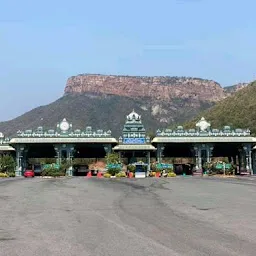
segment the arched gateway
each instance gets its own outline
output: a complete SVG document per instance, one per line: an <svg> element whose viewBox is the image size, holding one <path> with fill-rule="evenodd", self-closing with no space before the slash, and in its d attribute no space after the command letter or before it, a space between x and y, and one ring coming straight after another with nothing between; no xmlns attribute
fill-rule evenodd
<svg viewBox="0 0 256 256"><path fill-rule="evenodd" d="M58 124L55 129L45 130L42 126L34 130L18 131L16 136L10 139L6 139L0 132L0 154L15 151L17 165L16 176L21 176L24 169L28 157L35 157L56 158L56 163L60 163L61 159L71 160L75 157L82 158L103 158L109 152L115 151L119 152L120 158L126 159L127 164L136 162L140 159L144 159L143 163L147 164L149 170L151 160L162 163L165 158L188 158L193 159L194 165L194 174L202 174L202 170L205 163L211 162L212 158L219 157L227 157L232 164L236 164L238 169L251 174L256 174L255 155L253 149L256 144L256 138L252 137L249 129L232 129L227 125L221 130L212 128L210 123L203 118L199 122L195 124L195 128L186 130L181 125L174 129L169 129L157 130L155 137L151 140L146 135L146 130L142 122L141 116L133 110L126 118L121 137L118 140L112 136L111 131L107 131L99 130L95 131L89 126L82 130L73 128L72 124L68 122L65 118ZM72 168L68 175L73 175Z"/></svg>

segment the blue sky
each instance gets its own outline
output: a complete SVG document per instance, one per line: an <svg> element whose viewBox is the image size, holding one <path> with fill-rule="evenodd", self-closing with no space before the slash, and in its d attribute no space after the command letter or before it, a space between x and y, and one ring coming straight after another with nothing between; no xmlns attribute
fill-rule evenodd
<svg viewBox="0 0 256 256"><path fill-rule="evenodd" d="M255 11L256 7L256 0L160 0L156 1L134 0L125 1L109 0L94 1L78 0L69 1L63 0L45 1L23 0L2 0L0 11L0 87L1 91L0 110L0 121L13 118L35 107L49 103L62 96L67 78L73 75L84 73L162 76L162 75L199 77L214 80L225 86L256 79L255 67L256 53L255 49L256 35L255 31L256 19Z"/></svg>

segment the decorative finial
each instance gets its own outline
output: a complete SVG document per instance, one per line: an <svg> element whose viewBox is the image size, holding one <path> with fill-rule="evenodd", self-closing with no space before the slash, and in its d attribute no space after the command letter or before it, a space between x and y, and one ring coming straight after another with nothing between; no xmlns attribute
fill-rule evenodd
<svg viewBox="0 0 256 256"><path fill-rule="evenodd" d="M196 122L196 127L199 127L200 131L205 131L209 129L211 125L211 124L206 121L204 117L202 117L200 121L197 123Z"/></svg>

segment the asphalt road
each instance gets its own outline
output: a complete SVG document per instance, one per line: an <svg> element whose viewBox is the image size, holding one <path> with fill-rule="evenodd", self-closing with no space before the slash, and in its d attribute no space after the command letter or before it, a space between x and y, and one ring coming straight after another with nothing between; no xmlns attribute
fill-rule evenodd
<svg viewBox="0 0 256 256"><path fill-rule="evenodd" d="M170 256L181 255L202 256L256 255L256 179L239 180L231 179L227 180L185 177L166 179L157 179L151 178L138 180L130 179L103 179L79 177L75 178L51 179L36 178L32 179L23 179L1 180L0 185L0 256L84 256L88 255L95 256L105 255L116 256Z"/></svg>

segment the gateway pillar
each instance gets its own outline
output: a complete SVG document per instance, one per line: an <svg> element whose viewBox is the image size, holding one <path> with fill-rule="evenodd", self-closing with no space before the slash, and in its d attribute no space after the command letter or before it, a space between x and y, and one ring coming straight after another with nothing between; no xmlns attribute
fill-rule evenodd
<svg viewBox="0 0 256 256"><path fill-rule="evenodd" d="M55 144L54 147L56 154L55 156L56 160L56 164L60 165L64 162L65 163L67 163L66 175L71 176L73 176L73 163L74 153L75 149L73 144Z"/></svg>
<svg viewBox="0 0 256 256"><path fill-rule="evenodd" d="M56 154L55 156L56 160L56 164L60 165L61 163L61 145L57 144L58 145L54 145L54 149Z"/></svg>
<svg viewBox="0 0 256 256"><path fill-rule="evenodd" d="M164 144L158 144L157 147L157 162L159 163L163 162L162 161L163 152L165 148L163 145Z"/></svg>
<svg viewBox="0 0 256 256"><path fill-rule="evenodd" d="M255 150L253 151L252 152L252 163L253 175L255 175L256 173L256 154Z"/></svg>
<svg viewBox="0 0 256 256"><path fill-rule="evenodd" d="M25 166L24 159L24 154L25 146L23 145L17 145L16 147L15 145L16 153L16 163L15 176L21 176L23 175L23 171Z"/></svg>
<svg viewBox="0 0 256 256"><path fill-rule="evenodd" d="M211 163L212 159L213 152L214 146L210 144L207 144L207 148L206 146L207 150L206 148L207 154L207 163Z"/></svg>
<svg viewBox="0 0 256 256"><path fill-rule="evenodd" d="M194 146L192 151L193 151L195 159L195 172L192 174L197 175L202 175L202 164L201 149L201 145L198 144Z"/></svg>
<svg viewBox="0 0 256 256"><path fill-rule="evenodd" d="M74 145L68 145L67 150L67 159L68 167L66 171L66 174L69 176L73 176L73 166L74 150Z"/></svg>
<svg viewBox="0 0 256 256"><path fill-rule="evenodd" d="M245 167L247 171L248 172L252 175L253 175L252 164L252 153L251 144L245 144L243 147L245 159L245 165L246 165Z"/></svg>
<svg viewBox="0 0 256 256"><path fill-rule="evenodd" d="M147 154L147 162L148 166L147 167L147 171L150 172L150 151L148 151Z"/></svg>

